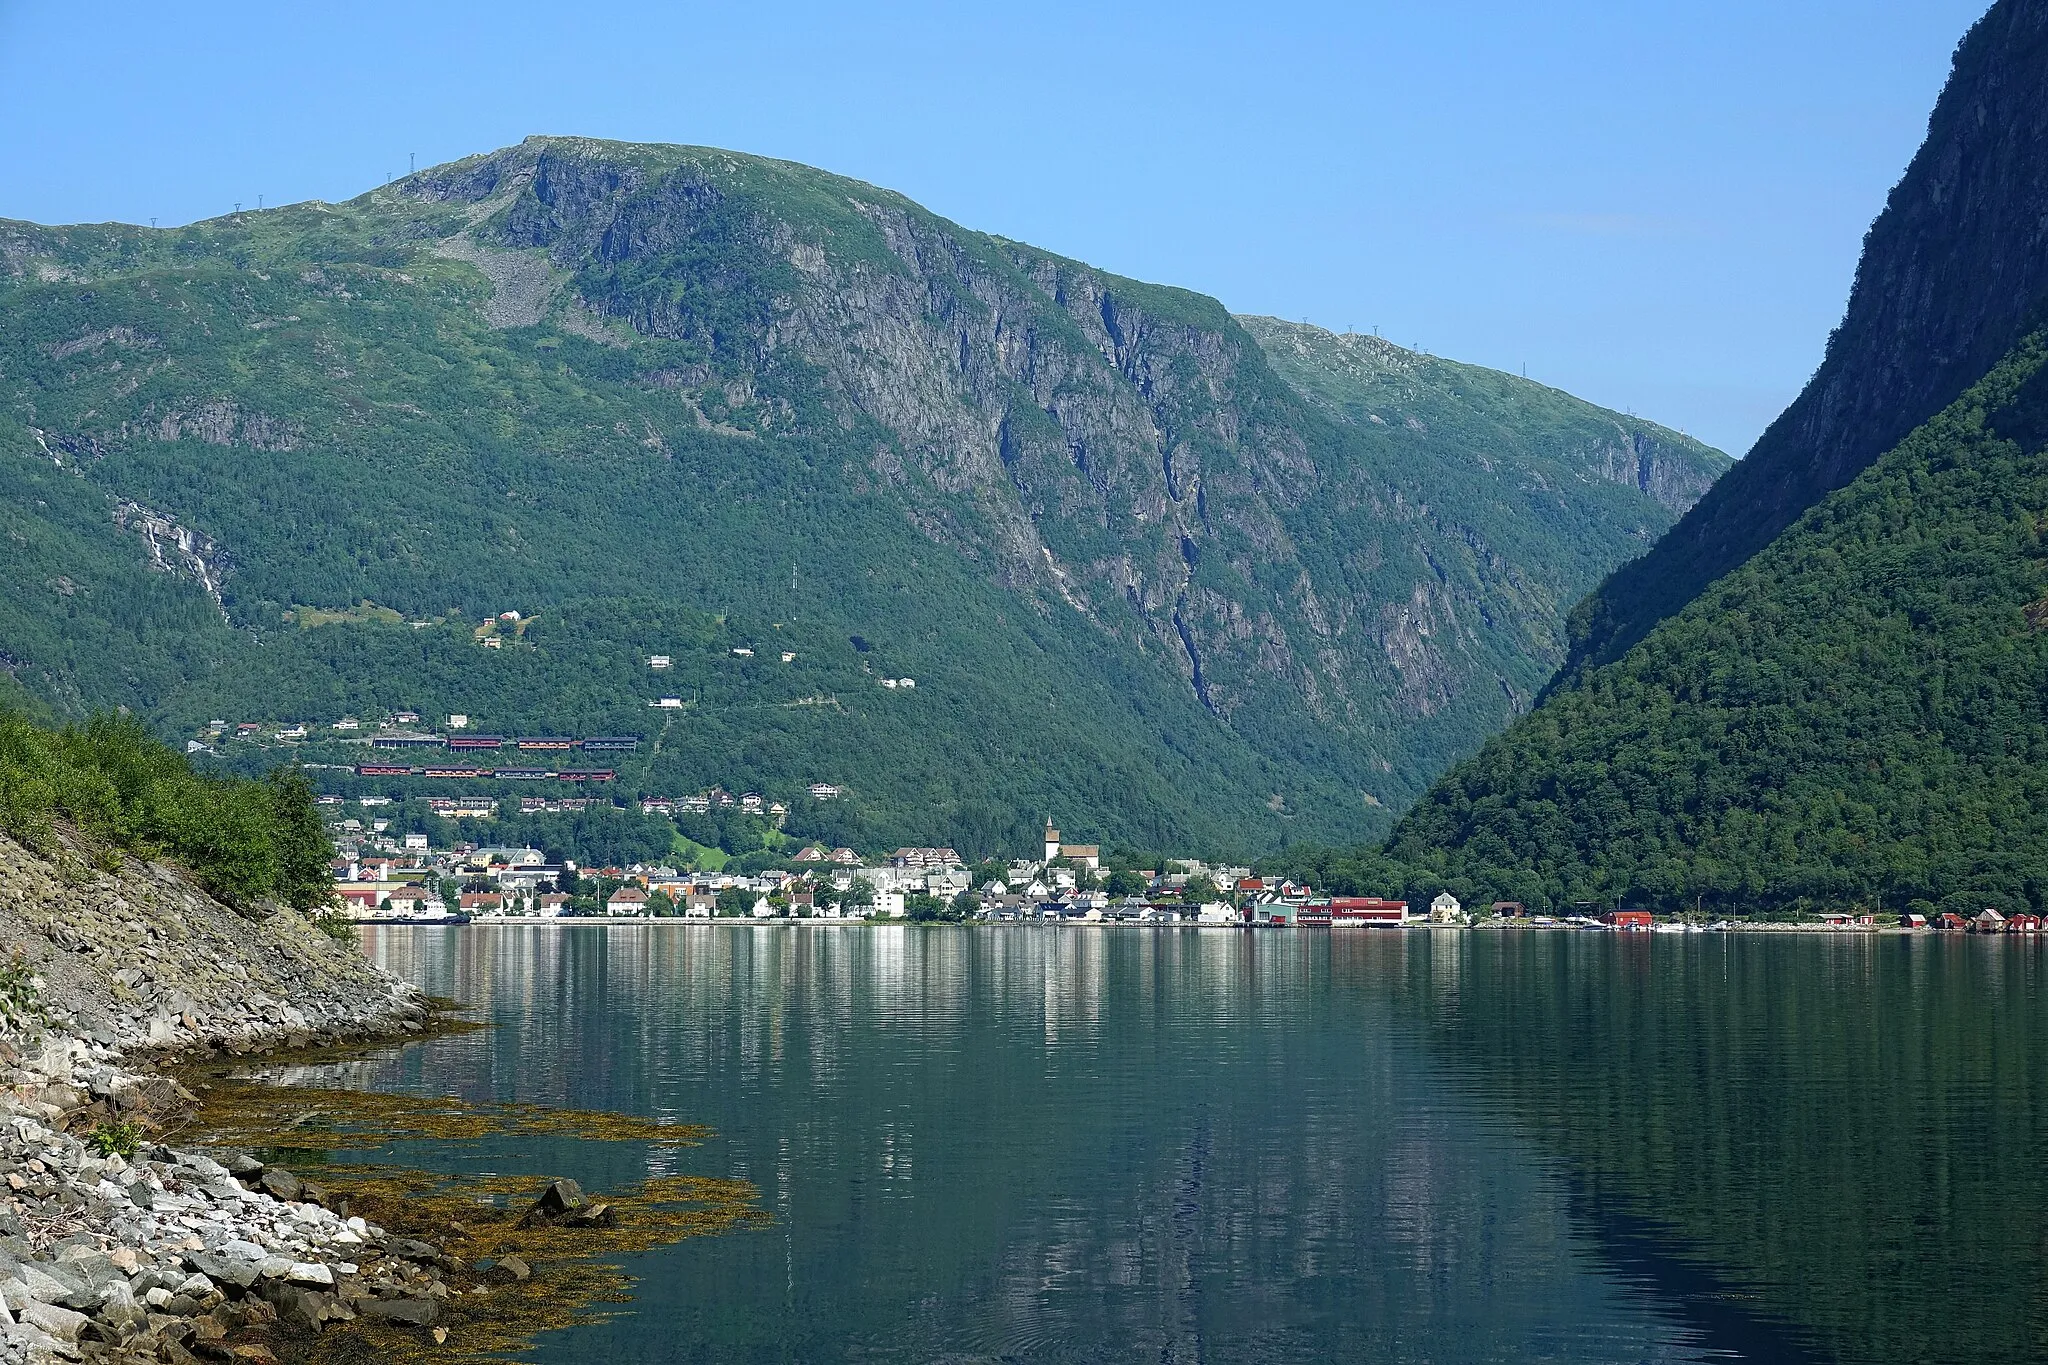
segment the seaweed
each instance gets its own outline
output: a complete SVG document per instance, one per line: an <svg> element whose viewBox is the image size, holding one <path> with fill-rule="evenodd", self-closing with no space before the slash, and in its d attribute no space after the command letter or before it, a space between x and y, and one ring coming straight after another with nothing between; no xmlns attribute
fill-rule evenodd
<svg viewBox="0 0 2048 1365"><path fill-rule="evenodd" d="M444 1319L435 1333L365 1318L330 1325L317 1336L270 1322L252 1330L286 1365L362 1365L390 1362L502 1359L544 1333L600 1319L630 1301L633 1279L616 1260L694 1237L764 1225L769 1216L757 1206L758 1191L746 1181L685 1174L655 1176L602 1194L611 1216L603 1226L518 1225L547 1180L541 1177L467 1173L340 1158L412 1139L472 1144L494 1137L570 1137L591 1142L632 1142L670 1150L700 1145L709 1130L618 1113L279 1083L289 1066L330 1065L392 1051L389 1043L268 1055L259 1066L214 1063L185 1069L185 1082L197 1098L176 1129L184 1145L245 1148L318 1181L328 1198L395 1236L427 1240L443 1250ZM531 1267L531 1278L507 1282L488 1273L497 1262L514 1255ZM431 1028L439 1034L469 1027L444 1015Z"/></svg>

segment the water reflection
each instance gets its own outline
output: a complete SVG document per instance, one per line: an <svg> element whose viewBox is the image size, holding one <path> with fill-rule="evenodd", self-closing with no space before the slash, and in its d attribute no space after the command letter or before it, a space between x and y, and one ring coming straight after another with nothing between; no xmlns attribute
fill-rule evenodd
<svg viewBox="0 0 2048 1365"><path fill-rule="evenodd" d="M1967 1154L2025 1165L2039 1126L2038 963L1966 944L1403 933L815 928L666 925L371 930L367 947L382 965L489 1012L505 1027L413 1048L364 1083L641 1113L714 1126L719 1136L684 1165L757 1183L776 1225L649 1255L634 1313L541 1348L546 1360L1362 1360L2017 1359L2039 1344L2039 1178L1988 1223L1970 1221L1991 1188ZM1957 1314L1933 1273L1915 1290L1911 1266L1998 1267L2013 1305ZM565 1147L493 1154L493 1159L605 1181L602 1153Z"/></svg>
<svg viewBox="0 0 2048 1365"><path fill-rule="evenodd" d="M2012 1361L2048 1359L2048 1292L2043 1279L2048 1183L2040 1158L2048 1085L2042 945L2025 940L1837 935L1682 938L1480 935L1444 936L1432 954L1458 958L1472 988L1448 999L1416 973L1365 973L1363 980L1424 1027L1433 1057L1464 1075L1467 1089L1569 1164L1589 1223L1618 1263L1638 1266L1701 1309L1738 1293L1781 1353L1847 1361Z"/></svg>

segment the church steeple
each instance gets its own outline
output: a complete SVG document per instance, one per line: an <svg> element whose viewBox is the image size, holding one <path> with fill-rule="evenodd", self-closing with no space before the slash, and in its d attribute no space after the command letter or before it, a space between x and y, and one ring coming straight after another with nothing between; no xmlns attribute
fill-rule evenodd
<svg viewBox="0 0 2048 1365"><path fill-rule="evenodd" d="M1048 864L1060 856L1061 847L1059 830L1053 826L1049 815L1047 816L1044 833L1044 859Z"/></svg>

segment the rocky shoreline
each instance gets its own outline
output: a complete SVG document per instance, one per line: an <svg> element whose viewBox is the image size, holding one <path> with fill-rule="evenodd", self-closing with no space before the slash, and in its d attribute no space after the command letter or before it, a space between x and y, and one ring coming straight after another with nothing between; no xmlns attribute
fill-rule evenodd
<svg viewBox="0 0 2048 1365"><path fill-rule="evenodd" d="M0 1262L0 1365L61 1360L267 1362L332 1321L367 1317L436 1333L454 1261L430 1243L385 1234L327 1192L241 1152L178 1150L153 1138L197 1097L158 1069L174 1055L221 1055L403 1036L426 1029L430 1002L300 915L273 907L230 908L172 866L106 856L62 830L46 856L0 836ZM497 1275L523 1280L526 1266L505 1263Z"/></svg>

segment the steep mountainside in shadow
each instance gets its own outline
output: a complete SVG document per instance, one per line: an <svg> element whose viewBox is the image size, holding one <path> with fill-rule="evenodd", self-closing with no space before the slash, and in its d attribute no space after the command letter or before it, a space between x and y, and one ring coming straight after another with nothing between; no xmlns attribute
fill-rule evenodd
<svg viewBox="0 0 2048 1365"><path fill-rule="evenodd" d="M1644 557L1623 567L1573 614L1571 659L1564 674L1620 657L1656 624L1755 553L1829 492L1842 486L1982 376L2035 324L2048 286L2048 0L1999 0L1959 45L1950 81L1931 118L1927 139L1868 235L1847 311L1812 382L1743 460Z"/></svg>
<svg viewBox="0 0 2048 1365"><path fill-rule="evenodd" d="M1458 766L1402 820L1387 851L1396 860L1483 899L1501 897L1553 908L1622 901L1721 912L1808 906L2020 911L2048 905L2048 390L2048 334L2035 334L1960 399L1614 662L1591 670Z"/></svg>
<svg viewBox="0 0 2048 1365"><path fill-rule="evenodd" d="M215 717L313 721L398 707L467 713L488 730L660 732L632 782L655 795L727 786L791 796L813 781L847 786L828 832L850 839L994 847L1052 808L1072 827L1155 846L1257 847L1291 836L1373 833L1436 772L1522 708L1560 658L1562 608L1665 525L1726 464L1723 456L1652 426L1389 350L1377 363L1424 376L1413 400L1289 359L1289 384L1252 335L1210 298L1128 280L944 222L898 195L802 167L713 150L540 138L410 177L345 205L305 204L161 233L125 228L0 228L0 514L30 570L0 595L0 663L59 708L129 704L176 731ZM1396 435L1346 409L1345 387L1404 416ZM524 623L483 650L477 622L515 608ZM646 704L657 691L685 704L652 726Z"/></svg>

